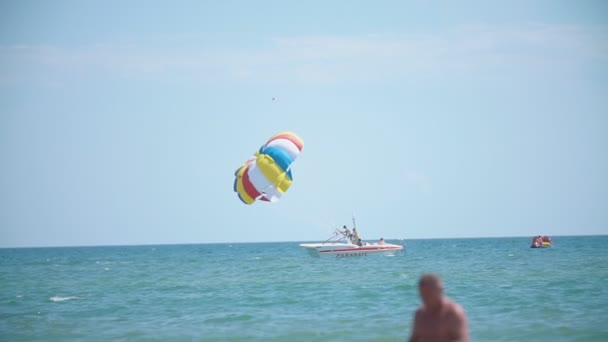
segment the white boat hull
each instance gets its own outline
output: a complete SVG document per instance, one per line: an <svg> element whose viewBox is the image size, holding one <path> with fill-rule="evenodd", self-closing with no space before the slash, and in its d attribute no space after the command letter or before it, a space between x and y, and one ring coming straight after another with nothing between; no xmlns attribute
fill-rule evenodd
<svg viewBox="0 0 608 342"><path fill-rule="evenodd" d="M389 244L369 244L361 246L345 243L314 243L312 244L300 244L300 247L305 248L312 256L319 257L327 257L327 256L336 258L351 257L357 257L377 255L394 255L405 248L401 245Z"/></svg>

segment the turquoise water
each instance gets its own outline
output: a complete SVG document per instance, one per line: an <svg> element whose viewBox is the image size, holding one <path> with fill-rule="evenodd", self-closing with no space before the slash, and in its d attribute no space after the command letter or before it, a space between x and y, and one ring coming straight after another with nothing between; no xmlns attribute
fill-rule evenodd
<svg viewBox="0 0 608 342"><path fill-rule="evenodd" d="M447 295L461 304L467 312L472 340L479 341L608 341L608 336L608 237L554 237L554 247L547 249L529 249L529 238L406 240L407 251L396 256L339 259L311 257L295 243L269 243L66 248L0 249L0 341L130 340L247 341L404 341L409 334L412 315L419 302L416 283L421 272L437 272L444 278Z"/></svg>

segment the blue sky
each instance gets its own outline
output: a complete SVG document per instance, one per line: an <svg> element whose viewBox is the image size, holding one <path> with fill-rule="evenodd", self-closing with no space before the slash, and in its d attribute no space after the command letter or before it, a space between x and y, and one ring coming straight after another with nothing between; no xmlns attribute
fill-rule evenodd
<svg viewBox="0 0 608 342"><path fill-rule="evenodd" d="M608 5L602 1L546 1L472 2L396 1L336 3L261 1L124 2L120 1L7 1L0 3L0 237L1 247L320 240L328 237L332 226L350 223L353 212L364 238L416 238L608 234ZM245 206L232 191L233 173L271 134L290 129L304 138L304 152L293 165L294 185L279 203Z"/></svg>

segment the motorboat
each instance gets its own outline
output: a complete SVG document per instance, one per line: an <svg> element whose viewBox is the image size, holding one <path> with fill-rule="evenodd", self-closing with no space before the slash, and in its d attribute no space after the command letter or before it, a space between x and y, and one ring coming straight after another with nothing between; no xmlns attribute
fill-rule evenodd
<svg viewBox="0 0 608 342"><path fill-rule="evenodd" d="M298 246L306 249L310 255L315 257L328 256L337 258L370 256L375 255L387 255L392 256L405 248L401 245L387 243L382 239L374 243L365 242L357 238L346 229L343 231L336 229L331 237L320 243L304 243Z"/></svg>

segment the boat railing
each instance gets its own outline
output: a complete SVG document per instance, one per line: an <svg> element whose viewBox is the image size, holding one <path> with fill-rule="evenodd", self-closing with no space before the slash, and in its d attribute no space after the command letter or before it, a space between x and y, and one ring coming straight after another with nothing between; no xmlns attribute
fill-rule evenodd
<svg viewBox="0 0 608 342"><path fill-rule="evenodd" d="M350 238L347 233L342 231L338 229L334 230L334 234L324 241L323 243L329 243L342 242L352 244L352 242Z"/></svg>

